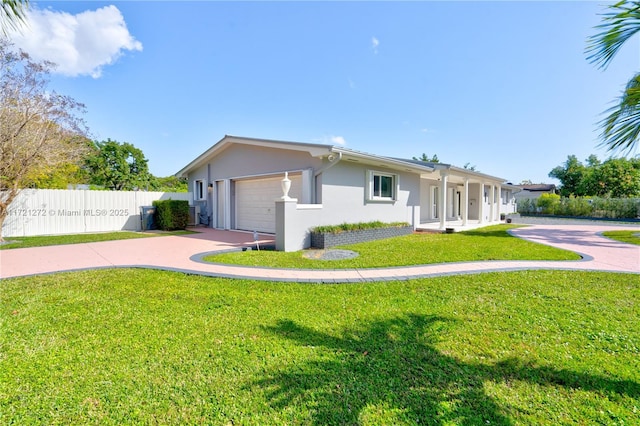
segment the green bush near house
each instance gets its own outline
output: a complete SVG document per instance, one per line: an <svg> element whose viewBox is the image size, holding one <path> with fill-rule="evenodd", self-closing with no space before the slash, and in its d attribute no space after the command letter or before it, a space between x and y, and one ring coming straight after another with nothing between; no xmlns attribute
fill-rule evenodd
<svg viewBox="0 0 640 426"><path fill-rule="evenodd" d="M387 223L379 221L372 221L370 222L346 223L335 225L331 225L319 226L311 229L311 232L324 233L338 233L350 231L385 228L410 226L410 224L406 222L395 222Z"/></svg>
<svg viewBox="0 0 640 426"><path fill-rule="evenodd" d="M188 201L184 200L158 200L153 202L153 206L156 207L155 220L159 229L167 231L183 229L186 229L189 217L189 208Z"/></svg>

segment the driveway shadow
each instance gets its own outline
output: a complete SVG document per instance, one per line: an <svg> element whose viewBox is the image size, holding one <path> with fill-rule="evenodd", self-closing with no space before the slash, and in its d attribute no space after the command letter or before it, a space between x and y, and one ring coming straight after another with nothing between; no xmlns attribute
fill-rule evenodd
<svg viewBox="0 0 640 426"><path fill-rule="evenodd" d="M536 366L518 359L511 359L495 364L487 364L463 362L438 350L435 346L439 334L452 320L442 317L413 314L374 322L362 327L343 330L338 336L317 331L289 320L281 320L276 326L265 328L276 335L285 337L304 347L324 348L333 356L320 356L306 361L291 363L275 371L269 372L251 384L252 390L258 388L266 394L271 407L280 410L307 408L311 416L311 424L361 424L364 418L373 413L386 416L385 424L402 423L417 424L510 425L515 423L509 416L509 410L515 409L500 405L485 392L484 382L509 383L515 380L538 384L597 391L606 394L622 394L637 398L640 394L640 384L630 381L618 380L544 366Z"/></svg>

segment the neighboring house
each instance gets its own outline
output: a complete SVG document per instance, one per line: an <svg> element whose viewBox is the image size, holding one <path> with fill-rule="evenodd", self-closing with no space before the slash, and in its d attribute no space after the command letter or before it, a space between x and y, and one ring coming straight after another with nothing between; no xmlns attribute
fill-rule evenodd
<svg viewBox="0 0 640 426"><path fill-rule="evenodd" d="M407 221L416 229L422 224L435 222L442 229L453 224L499 222L501 213L511 213L516 211L512 193L516 188L501 178L445 164L393 158L370 154L332 145L287 142L231 136L225 137L178 172L176 176L187 177L194 203L212 228L241 230L275 233L277 249L288 251L309 247L309 228L316 226L379 220L384 222ZM282 182L286 172L291 182L289 198L283 198Z"/></svg>
<svg viewBox="0 0 640 426"><path fill-rule="evenodd" d="M546 193L550 193L552 194L556 193L556 186L553 184L527 184L523 185L514 185L521 190L514 194L516 201L523 199L535 199L539 198L542 194Z"/></svg>

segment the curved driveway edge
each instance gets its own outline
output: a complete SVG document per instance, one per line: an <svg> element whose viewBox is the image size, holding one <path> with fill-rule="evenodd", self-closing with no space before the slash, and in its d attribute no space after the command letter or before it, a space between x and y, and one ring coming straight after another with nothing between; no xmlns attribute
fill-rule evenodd
<svg viewBox="0 0 640 426"><path fill-rule="evenodd" d="M577 261L487 261L437 264L370 269L312 270L264 268L198 262L205 255L214 252L252 246L254 242L251 234L200 228L201 233L192 235L163 237L7 250L0 251L0 278L7 278L68 271L109 268L147 268L224 278L229 278L292 282L337 283L403 280L439 276L489 272L543 269L599 271L640 274L640 246L622 243L603 237L600 233L607 230L636 229L640 232L640 227L625 225L618 226L596 225L534 225L530 227L511 229L512 235L532 241L573 251L582 255L584 259ZM261 236L260 244L271 244L270 236Z"/></svg>

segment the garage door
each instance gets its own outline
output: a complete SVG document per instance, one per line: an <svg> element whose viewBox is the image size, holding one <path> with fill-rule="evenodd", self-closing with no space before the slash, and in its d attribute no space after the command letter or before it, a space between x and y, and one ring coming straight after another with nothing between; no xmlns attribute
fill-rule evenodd
<svg viewBox="0 0 640 426"><path fill-rule="evenodd" d="M236 204L236 229L271 233L275 233L275 200L283 196L281 185L282 177L246 180L239 180L235 182ZM291 189L288 196L301 200L301 175L288 176L291 181Z"/></svg>

